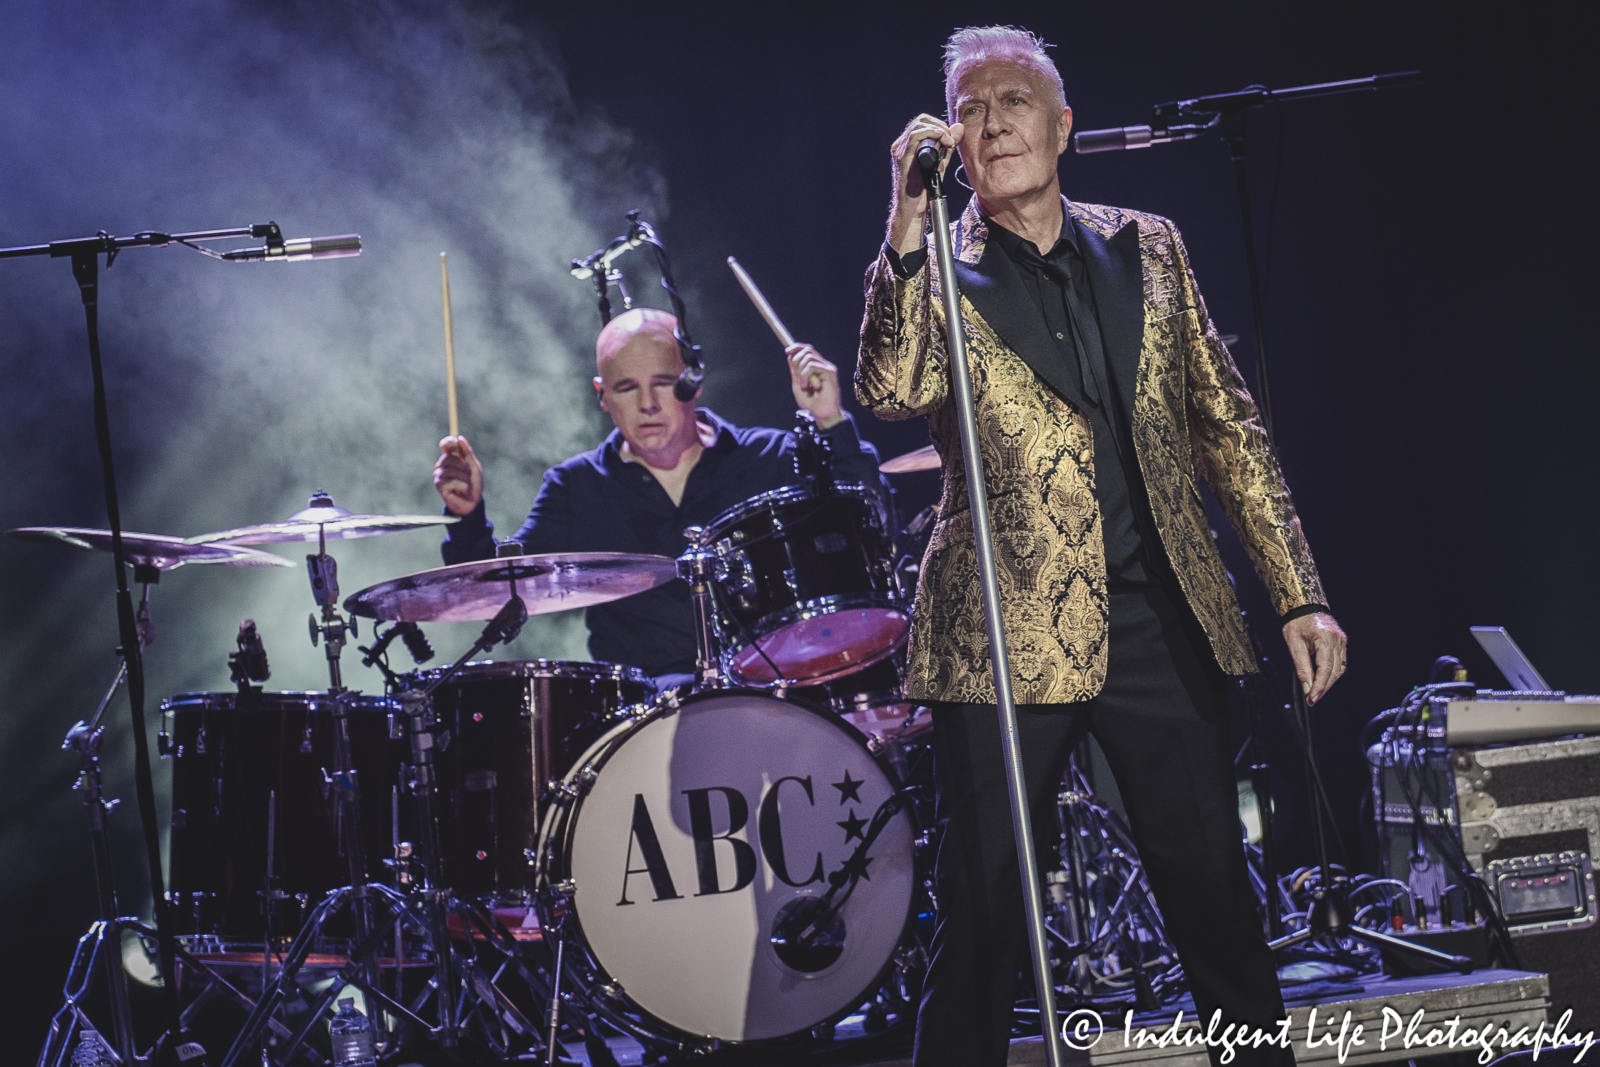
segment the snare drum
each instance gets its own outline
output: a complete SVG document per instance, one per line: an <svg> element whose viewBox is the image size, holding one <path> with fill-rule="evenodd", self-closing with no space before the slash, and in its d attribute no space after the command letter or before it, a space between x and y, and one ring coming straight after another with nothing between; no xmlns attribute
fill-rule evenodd
<svg viewBox="0 0 1600 1067"><path fill-rule="evenodd" d="M263 692L241 697L237 691L182 693L163 702L162 754L172 762L169 899L179 932L247 943L294 934L308 908L333 888L349 884L351 872L341 839L339 796L327 787L335 767L333 697L324 692ZM370 879L383 876L381 860L389 855L391 790L397 785L401 750L389 737L388 713L393 706L380 697L346 693L353 764L361 793L359 833ZM270 850L276 875L276 893L270 917L264 903ZM347 915L330 924L329 936L349 936Z"/></svg>
<svg viewBox="0 0 1600 1067"><path fill-rule="evenodd" d="M444 744L434 757L439 791L436 804L443 862L442 883L461 895L511 902L524 899L530 873L528 851L535 847L541 793L598 737L621 709L649 701L654 695L654 683L637 668L603 662L532 660L468 663L432 695ZM427 685L442 672L426 671L409 676L415 685Z"/></svg>
<svg viewBox="0 0 1600 1067"><path fill-rule="evenodd" d="M748 1042L800 1033L857 1007L876 987L906 933L916 883L912 819L896 810L865 854L867 869L814 939L800 933L830 882L863 841L874 815L896 790L895 782L859 733L828 713L753 691L715 690L657 703L649 713L615 728L596 755L567 774L568 795L540 846L540 877L563 894L555 906L576 917L576 936L568 947L569 972L594 1010L634 1033L665 1040Z"/></svg>
<svg viewBox="0 0 1600 1067"><path fill-rule="evenodd" d="M701 541L717 555L717 598L731 675L743 682L762 686L775 683L820 684L888 656L905 641L910 615L894 591L892 546L870 495L858 486L841 486L819 495L806 486L794 486L759 495L721 514L705 529Z"/></svg>

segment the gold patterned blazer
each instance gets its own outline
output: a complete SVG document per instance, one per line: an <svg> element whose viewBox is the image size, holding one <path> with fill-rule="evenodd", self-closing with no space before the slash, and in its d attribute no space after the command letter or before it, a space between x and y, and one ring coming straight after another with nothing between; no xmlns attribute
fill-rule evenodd
<svg viewBox="0 0 1600 1067"><path fill-rule="evenodd" d="M1213 539L1197 487L1196 471L1207 479L1255 563L1279 614L1325 600L1306 541L1256 408L1207 314L1175 226L1161 217L1112 207L1070 204L1096 305L1109 372L1118 387L1160 540L1221 668L1232 675L1257 669L1239 607ZM1108 593L1090 423L1049 381L1054 366L1028 356L1051 346L1040 315L1012 314L1004 272L1016 269L997 246L986 255L988 233L974 200L952 228L1015 699L1022 704L1089 700L1102 689L1107 672ZM926 415L943 470L942 499L915 595L907 680L910 699L992 704L995 696L977 574L966 482L953 403L948 394L944 318L937 264L930 251L926 265L909 280L898 279L885 254L869 269L855 385L858 401L886 420Z"/></svg>

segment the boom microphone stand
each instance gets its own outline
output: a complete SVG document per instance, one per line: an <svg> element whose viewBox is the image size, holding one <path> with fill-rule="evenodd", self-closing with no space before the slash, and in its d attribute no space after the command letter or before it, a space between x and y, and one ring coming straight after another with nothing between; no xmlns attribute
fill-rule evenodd
<svg viewBox="0 0 1600 1067"><path fill-rule="evenodd" d="M1239 197L1256 348L1257 399L1269 437L1275 438L1273 405L1265 346L1264 311L1260 288L1245 161L1246 112L1269 103L1365 91L1386 90L1420 84L1421 71L1408 71L1274 90L1257 85L1239 91L1165 103L1153 107L1151 124L1079 132L1073 136L1076 153L1083 154L1149 147L1154 144L1193 139L1220 127L1229 145Z"/></svg>
<svg viewBox="0 0 1600 1067"><path fill-rule="evenodd" d="M928 191L946 327L951 392L954 399L967 479L978 570L1014 828L1014 835L1040 1013L1040 1023L1050 1067L1064 1067L1065 1062L1057 1027L1052 970L1022 760L1016 710L1011 687L983 465L980 450L946 198L935 151L918 151L918 159Z"/></svg>
<svg viewBox="0 0 1600 1067"><path fill-rule="evenodd" d="M1421 71L1408 71L1274 90L1258 85L1234 92L1164 103L1154 106L1150 124L1077 132L1073 139L1077 154L1145 148L1154 144L1190 140L1220 128L1228 144L1234 169L1244 243L1256 356L1256 398L1268 439L1276 441L1274 406L1265 341L1265 310L1261 290L1246 167L1246 116L1250 110L1271 103L1350 93L1396 89L1421 83ZM1282 932L1272 826L1271 770L1261 741L1260 690L1270 673L1253 629L1245 619L1261 672L1245 681L1243 693L1249 724L1250 776L1261 818L1263 879L1266 884L1268 938L1277 938ZM1314 808L1318 783L1311 781Z"/></svg>
<svg viewBox="0 0 1600 1067"><path fill-rule="evenodd" d="M360 254L360 237L285 241L276 222L240 228L173 234L146 231L122 239L103 231L94 237L0 248L0 259L42 255L70 259L85 313L89 344L93 417L102 470L104 495L111 534L119 633L124 658L135 751L135 780L156 921L159 960L169 1027L168 1056L177 1055L181 1025L173 941L162 872L160 844L144 708L145 681L136 620L126 569L128 561L123 542L98 327L98 289L99 255L105 253L107 270L124 247L161 247L175 242L214 258L283 260ZM200 247L199 242L242 237L265 239L263 248L220 253Z"/></svg>

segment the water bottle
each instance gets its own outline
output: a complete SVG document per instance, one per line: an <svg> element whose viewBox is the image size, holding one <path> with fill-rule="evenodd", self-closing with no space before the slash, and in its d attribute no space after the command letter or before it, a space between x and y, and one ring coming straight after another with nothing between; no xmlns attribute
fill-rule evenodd
<svg viewBox="0 0 1600 1067"><path fill-rule="evenodd" d="M115 1067L116 1061L96 1031L86 1029L81 1032L79 1040L70 1060L72 1067Z"/></svg>
<svg viewBox="0 0 1600 1067"><path fill-rule="evenodd" d="M373 1027L367 1017L356 1009L354 998L344 998L339 1001L339 1009L330 1023L330 1036L333 1067L376 1067L376 1063Z"/></svg>

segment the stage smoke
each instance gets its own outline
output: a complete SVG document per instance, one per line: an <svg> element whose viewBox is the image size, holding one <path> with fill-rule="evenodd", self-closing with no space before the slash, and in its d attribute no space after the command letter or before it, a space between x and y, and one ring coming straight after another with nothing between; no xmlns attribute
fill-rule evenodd
<svg viewBox="0 0 1600 1067"><path fill-rule="evenodd" d="M293 264L220 264L179 248L127 250L101 278L101 324L125 528L179 536L288 517L319 487L354 512L438 512L429 475L446 422L438 253L449 251L463 429L487 464L491 512L503 537L515 529L547 465L594 443L605 428L588 384L597 323L590 289L571 280L567 264L615 235L627 207L665 217L663 183L634 159L628 133L575 103L552 47L535 31L461 4L333 2L259 4L170 0L131 7L72 2L14 8L0 50L8 82L0 117L1 245L151 228L177 231L277 221L288 236L360 232L361 258ZM52 926L49 958L37 960L39 982L54 989L75 936L93 915L85 828L69 791L76 759L56 747L75 719L88 717L115 667L113 584L108 557L0 538L0 695L0 853L7 857L0 890L15 915L43 884L73 886L71 926ZM106 525L92 431L83 315L67 262L42 258L0 263L0 405L11 456L0 468L0 522L4 525ZM152 594L159 639L146 655L151 733L161 698L184 690L229 689L227 657L241 618L255 618L270 651L275 689L325 688L324 655L306 637L312 602L302 559L315 545L278 546L295 569L188 567L167 575ZM112 822L125 912L147 909L135 814L126 700L116 702L105 747L108 794L127 802ZM435 531L332 543L343 593L440 562ZM586 657L581 614L535 618L502 658ZM443 661L466 649L479 627L447 623L428 628ZM343 658L346 683L371 692L382 686L353 648L370 639L366 624Z"/></svg>

